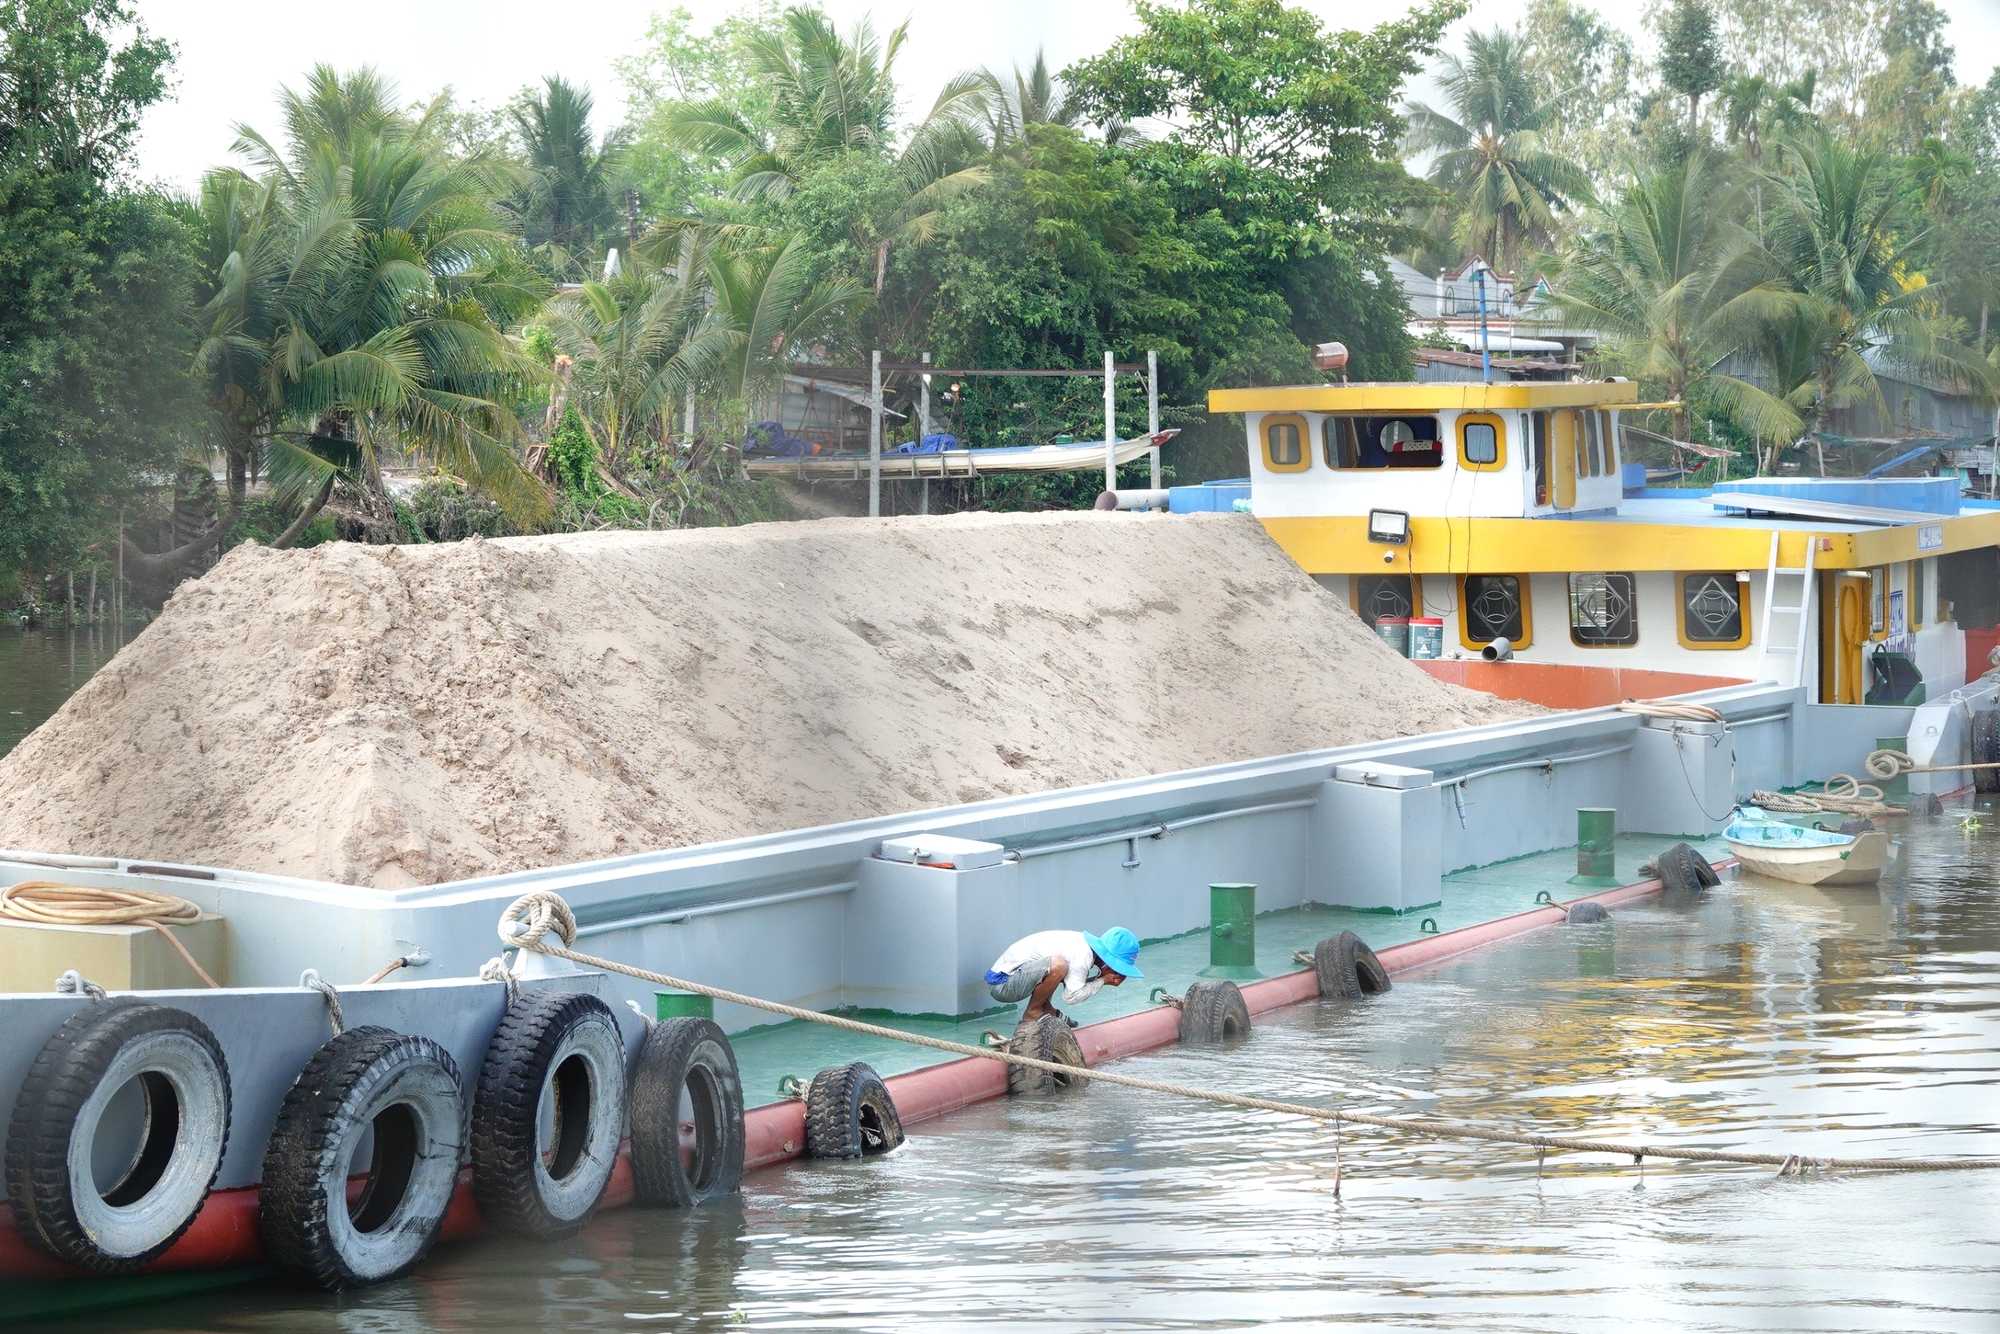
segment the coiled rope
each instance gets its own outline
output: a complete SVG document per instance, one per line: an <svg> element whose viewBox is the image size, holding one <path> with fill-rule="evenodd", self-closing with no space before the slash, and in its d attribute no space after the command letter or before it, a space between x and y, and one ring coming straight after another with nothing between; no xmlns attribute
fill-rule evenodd
<svg viewBox="0 0 2000 1334"><path fill-rule="evenodd" d="M1919 766L1910 755L1899 750L1885 748L1872 751L1864 764L1871 776L1884 779L1894 778L1901 773L1930 773L1975 771L2000 768L2000 762L1986 762L1951 765Z"/></svg>
<svg viewBox="0 0 2000 1334"><path fill-rule="evenodd" d="M1358 1113L1151 1080L1031 1058L1003 1048L974 1046L814 1011L686 980L572 950L578 923L563 897L544 889L521 896L503 912L498 929L503 943L660 985L807 1022L965 1056L994 1060L1067 1076L1239 1108L1297 1116L1336 1125L1353 1124L1409 1133L1432 1139L1511 1144L1532 1148L1629 1156L1636 1162L1651 1158L1693 1162L1777 1167L1783 1176L1809 1171L1950 1171L2000 1168L2000 1159L1813 1158L1794 1154L1748 1153L1498 1131L1452 1123ZM562 943L550 943L551 933Z"/></svg>
<svg viewBox="0 0 2000 1334"><path fill-rule="evenodd" d="M1668 699L1634 699L1624 701L1615 706L1618 711L1644 716L1684 721L1720 723L1725 721L1722 714L1709 706Z"/></svg>
<svg viewBox="0 0 2000 1334"><path fill-rule="evenodd" d="M1836 774L1827 780L1818 792L1784 793L1760 789L1752 793L1750 803L1768 810L1791 813L1810 813L1825 811L1870 818L1894 814L1906 814L1905 808L1885 803L1882 789L1872 784L1862 784L1848 774Z"/></svg>
<svg viewBox="0 0 2000 1334"><path fill-rule="evenodd" d="M45 925L72 926L141 925L156 929L209 989L221 985L207 973L169 927L169 923L185 925L199 921L202 914L198 906L179 896L138 889L114 889L73 885L44 881L27 881L0 889L0 917Z"/></svg>

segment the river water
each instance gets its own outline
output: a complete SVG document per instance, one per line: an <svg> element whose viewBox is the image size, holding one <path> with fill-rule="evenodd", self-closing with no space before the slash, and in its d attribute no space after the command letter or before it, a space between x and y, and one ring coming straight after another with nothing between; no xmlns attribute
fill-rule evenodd
<svg viewBox="0 0 2000 1334"><path fill-rule="evenodd" d="M1101 1086L1062 1099L991 1103L915 1128L902 1151L870 1163L794 1166L749 1177L740 1199L693 1215L616 1211L564 1245L482 1241L441 1248L412 1280L334 1299L270 1283L66 1325L71 1330L323 1331L334 1334L543 1329L1046 1330L1382 1327L1499 1330L1993 1330L2000 1327L2000 1172L1779 1179L1770 1171L1553 1155L1541 1174L1530 1151L1347 1132L1336 1198L1333 1135L1294 1121ZM1962 831L1959 812L1917 824L1881 887L1830 890L1733 881L1693 902L1662 896L1621 907L1606 925L1549 929L1401 979L1386 997L1284 1010L1232 1050L1169 1049L1119 1066L1149 1077L1494 1126L1811 1154L2000 1156L2000 905L1994 893L2000 819Z"/></svg>
<svg viewBox="0 0 2000 1334"><path fill-rule="evenodd" d="M69 632L19 628L0 625L0 756L7 752L52 713L116 651L116 627L108 625Z"/></svg>

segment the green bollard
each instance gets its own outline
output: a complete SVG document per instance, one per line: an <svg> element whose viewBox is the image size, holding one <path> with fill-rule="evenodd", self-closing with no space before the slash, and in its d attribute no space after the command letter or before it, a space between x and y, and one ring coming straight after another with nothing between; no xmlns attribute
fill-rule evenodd
<svg viewBox="0 0 2000 1334"><path fill-rule="evenodd" d="M1568 880L1569 884L1602 888L1618 886L1615 864L1616 808L1579 808L1577 812L1578 823L1577 874Z"/></svg>
<svg viewBox="0 0 2000 1334"><path fill-rule="evenodd" d="M1905 801L1909 795L1909 780L1907 772L1901 772L1892 778L1878 779L1870 775L1863 775L1863 781L1873 782L1879 785L1886 801L1894 803ZM1876 749L1887 749L1902 752L1909 743L1907 737L1877 737L1874 744Z"/></svg>
<svg viewBox="0 0 2000 1334"><path fill-rule="evenodd" d="M1200 977L1245 980L1259 979L1266 976L1255 967L1255 884L1212 884L1211 889L1211 965L1199 973Z"/></svg>
<svg viewBox="0 0 2000 1334"><path fill-rule="evenodd" d="M714 1016L713 998L700 994L676 990L663 990L656 992L656 1019L660 1021L682 1017L689 1017L713 1020Z"/></svg>

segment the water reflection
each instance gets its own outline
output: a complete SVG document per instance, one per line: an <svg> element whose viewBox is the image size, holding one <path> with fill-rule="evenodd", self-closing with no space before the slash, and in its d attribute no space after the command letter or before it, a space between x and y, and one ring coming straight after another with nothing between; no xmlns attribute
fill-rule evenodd
<svg viewBox="0 0 2000 1334"><path fill-rule="evenodd" d="M1343 1196L1333 1196L1334 1135L1290 1120L1098 1087L1074 1099L988 1104L914 1130L905 1150L869 1164L806 1166L751 1177L741 1201L690 1216L619 1211L561 1246L489 1242L446 1248L412 1281L334 1300L272 1286L101 1322L94 1328L390 1332L555 1328L945 1330L1033 1325L1050 1330L1348 1325L1535 1330L1994 1329L2000 1305L2000 1173L1777 1180L1771 1172L1553 1156L1493 1145L1419 1144L1370 1130L1342 1135ZM1965 838L1947 817L1917 827L1880 888L1819 890L1733 881L1698 899L1657 898L1622 907L1606 925L1553 929L1402 980L1386 998L1285 1011L1235 1050L1165 1052L1126 1064L1154 1077L1498 1125L1815 1154L2000 1155L1994 1088L2000 1065L2000 908L1991 889L2000 833Z"/></svg>
<svg viewBox="0 0 2000 1334"><path fill-rule="evenodd" d="M115 624L108 621L71 630L22 629L11 625L0 625L0 755L4 755L52 713L115 653L124 638Z"/></svg>

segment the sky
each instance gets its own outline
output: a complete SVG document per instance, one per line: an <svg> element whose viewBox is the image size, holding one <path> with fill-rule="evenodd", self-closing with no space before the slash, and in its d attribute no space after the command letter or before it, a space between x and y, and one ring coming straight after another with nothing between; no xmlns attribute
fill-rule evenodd
<svg viewBox="0 0 2000 1334"><path fill-rule="evenodd" d="M336 6L251 4L246 0L135 0L143 23L178 46L176 95L149 113L139 145L139 172L146 178L191 189L205 168L226 160L237 121L276 133L275 91L321 61L344 69L371 62L394 80L408 98L427 97L449 84L463 101L496 105L551 72L590 85L613 118L623 109L613 61L638 47L651 12L671 6L667 0L357 0ZM1116 0L825 0L825 7L843 26L872 11L879 29L910 17L910 40L897 66L910 105L928 103L945 79L967 67L1029 65L1040 46L1054 68L1101 49L1132 26L1130 6ZM2000 0L1940 0L1949 15L1961 82L1982 83L2000 60ZM1388 0L1363 8L1347 0L1301 0L1331 24L1352 25L1357 10L1386 18L1408 8L1408 0ZM1478 0L1462 26L1485 28L1517 21L1526 0ZM1599 0L1595 7L1609 20L1639 34L1645 0ZM738 7L738 0L680 0L703 25Z"/></svg>

